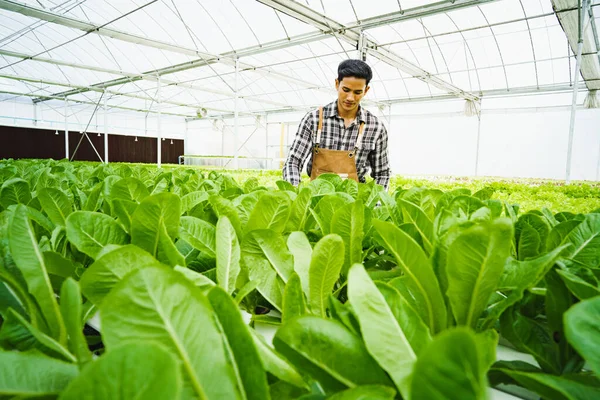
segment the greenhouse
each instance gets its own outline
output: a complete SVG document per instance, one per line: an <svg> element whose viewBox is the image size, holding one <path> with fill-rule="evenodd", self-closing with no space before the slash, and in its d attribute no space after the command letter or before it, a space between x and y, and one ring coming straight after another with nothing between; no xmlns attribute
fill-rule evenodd
<svg viewBox="0 0 600 400"><path fill-rule="evenodd" d="M600 95L600 0L0 0L0 399L406 399L507 399L600 399Z"/></svg>

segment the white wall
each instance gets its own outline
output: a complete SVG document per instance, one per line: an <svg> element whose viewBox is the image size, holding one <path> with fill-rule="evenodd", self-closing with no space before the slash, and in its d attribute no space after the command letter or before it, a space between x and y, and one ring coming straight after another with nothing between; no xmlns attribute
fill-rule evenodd
<svg viewBox="0 0 600 400"><path fill-rule="evenodd" d="M478 176L523 177L565 179L570 115L570 94L484 99L481 120ZM475 176L476 149L478 122L477 117L467 117L461 112L464 102L453 101L431 105L434 103L400 104L394 106L390 136L391 165L394 173L417 175L450 175ZM598 169L600 153L600 109L577 109L573 144L571 180L598 180ZM583 101L584 96L580 96L579 103Z"/></svg>
<svg viewBox="0 0 600 400"><path fill-rule="evenodd" d="M559 111L543 111L507 114L503 113L491 113L483 116L480 158L480 171L482 175L500 176L533 177L564 179L566 170L568 139L570 112L565 110ZM600 146L600 113L596 110L578 110L573 143L571 178L578 180L597 180L596 169Z"/></svg>
<svg viewBox="0 0 600 400"><path fill-rule="evenodd" d="M389 133L389 149L390 165L393 173L413 175L458 175L462 176L474 174L477 127L477 118L468 118L464 116L454 115L427 116L423 115L407 115L405 116L393 116Z"/></svg>

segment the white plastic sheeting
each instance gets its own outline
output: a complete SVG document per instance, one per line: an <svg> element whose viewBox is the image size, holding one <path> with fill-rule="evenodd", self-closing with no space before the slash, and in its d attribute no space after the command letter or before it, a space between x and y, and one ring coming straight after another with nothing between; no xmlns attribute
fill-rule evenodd
<svg viewBox="0 0 600 400"><path fill-rule="evenodd" d="M68 99L94 102L100 98L100 91L67 92L73 87L106 87L117 94L109 97L108 106L140 108L156 97L156 75L161 74L163 80L162 96L176 104L163 103L163 110L193 118L198 107L206 108L211 116L233 113L234 56L241 55L240 113L252 113L311 106L322 103L330 93L337 65L342 59L356 57L356 47L333 34L324 34L310 24L256 1L242 0L210 1L204 0L186 1L176 0L111 2L104 0L0 0L0 91L61 97L68 93ZM531 90L565 87L571 82L574 60L565 34L549 0L511 0L456 2L396 0L299 0L285 4L298 3L323 16L350 27L360 27L361 22L383 15L406 13L422 16L364 30L367 39L438 78L465 91L480 95L490 90L513 91L516 87ZM367 60L375 71L370 100L381 102L445 95L445 91L370 55L367 49ZM428 15L428 8L445 2L451 11ZM469 3L469 7L451 8L455 4ZM598 6L592 6L594 16L598 17Z"/></svg>

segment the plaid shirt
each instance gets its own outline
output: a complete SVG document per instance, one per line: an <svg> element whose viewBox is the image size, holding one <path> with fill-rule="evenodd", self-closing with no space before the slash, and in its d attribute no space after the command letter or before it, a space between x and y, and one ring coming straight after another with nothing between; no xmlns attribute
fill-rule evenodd
<svg viewBox="0 0 600 400"><path fill-rule="evenodd" d="M338 115L337 100L323 107L323 125L319 147L334 150L352 150L355 146L361 121L365 122L362 144L362 148L357 152L356 159L357 171L360 182L365 182L365 175L370 166L371 175L377 184L388 187L390 172L388 158L388 135L385 126L369 111L359 106L356 119L346 129L344 119ZM311 155L307 167L307 172L310 177L312 166L312 155L318 122L318 108L305 115L300 124L283 169L283 178L295 186L299 184L301 170L308 156Z"/></svg>

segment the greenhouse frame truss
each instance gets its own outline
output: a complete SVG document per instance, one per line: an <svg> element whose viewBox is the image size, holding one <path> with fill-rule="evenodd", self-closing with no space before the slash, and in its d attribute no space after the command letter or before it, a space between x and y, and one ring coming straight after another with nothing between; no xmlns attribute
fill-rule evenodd
<svg viewBox="0 0 600 400"><path fill-rule="evenodd" d="M481 102L484 97L538 93L573 92L566 177L569 182L577 94L587 90L585 107L599 107L596 92L600 87L600 44L597 25L600 21L600 3L596 0L385 0L367 2L359 0L232 0L222 1L130 0L114 4L104 0L0 0L0 101L16 98L30 98L35 108L40 102L63 112L67 132L69 113L78 105L157 115L158 123L158 165L161 161L161 115L165 115L194 120L234 118L236 141L239 117L305 110L331 100L336 66L344 58L360 58L372 64L375 74L367 104L383 110L397 103L428 100L465 99L465 114L480 117ZM108 146L106 134L104 161L108 163ZM65 135L65 153L69 155L68 135Z"/></svg>

